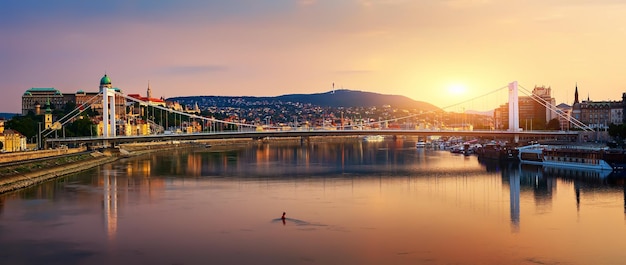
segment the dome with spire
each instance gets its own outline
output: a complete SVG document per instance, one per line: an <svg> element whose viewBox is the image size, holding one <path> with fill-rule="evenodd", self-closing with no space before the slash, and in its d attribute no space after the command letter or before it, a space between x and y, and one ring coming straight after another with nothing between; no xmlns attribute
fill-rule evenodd
<svg viewBox="0 0 626 265"><path fill-rule="evenodd" d="M105 74L100 81L100 85L111 85L111 81L109 77Z"/></svg>

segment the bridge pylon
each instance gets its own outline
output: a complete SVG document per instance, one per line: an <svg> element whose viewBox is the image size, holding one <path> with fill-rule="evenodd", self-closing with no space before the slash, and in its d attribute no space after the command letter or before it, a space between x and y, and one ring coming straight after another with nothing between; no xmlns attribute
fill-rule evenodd
<svg viewBox="0 0 626 265"><path fill-rule="evenodd" d="M519 126L519 111L518 88L518 81L514 81L509 83L508 87L509 95L509 100L508 104L509 108L509 131L514 132L518 132L522 130ZM519 137L516 133L514 141L516 143L519 141Z"/></svg>
<svg viewBox="0 0 626 265"><path fill-rule="evenodd" d="M116 91L113 89L110 78L105 74L100 83L100 91L103 96L102 106L103 110L102 116L103 122L103 136L106 138L110 136L115 138L116 134L116 128L115 97ZM111 130L111 134L109 134L109 130Z"/></svg>

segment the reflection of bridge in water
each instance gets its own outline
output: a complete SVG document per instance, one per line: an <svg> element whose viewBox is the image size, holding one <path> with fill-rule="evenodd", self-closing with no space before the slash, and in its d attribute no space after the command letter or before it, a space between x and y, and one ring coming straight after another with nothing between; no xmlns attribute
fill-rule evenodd
<svg viewBox="0 0 626 265"><path fill-rule="evenodd" d="M581 200L585 193L593 194L597 192L610 193L617 198L622 197L624 201L624 214L626 214L626 182L622 172L618 173L601 170L576 169L566 168L548 167L537 165L529 165L516 162L499 162L487 160L479 160L482 165L486 167L487 171L494 172L500 172L504 183L508 184L509 188L510 218L512 232L516 233L520 231L521 215L521 198L523 193L531 193L535 201L535 207L539 207L552 204L553 197L553 193L557 192L557 184L562 185L569 186L574 190L575 198L572 202L576 204L576 210L579 211L581 206Z"/></svg>
<svg viewBox="0 0 626 265"><path fill-rule="evenodd" d="M540 140L544 139L572 141L577 140L579 133L575 131L524 131L520 127L518 88L517 82L513 82L506 86L476 98L479 98L508 88L508 99L509 103L508 116L508 130L447 130L427 129L421 130L401 129L387 130L363 129L365 128L378 127L382 124L416 117L425 113L407 115L406 117L382 120L347 126L337 126L333 128L291 127L286 131L284 127L274 126L264 126L221 120L178 111L125 95L111 88L110 81L106 84L101 83L100 93L89 100L87 104L103 104L102 119L102 136L95 137L51 138L46 139L47 145L54 147L62 145L74 145L81 144L110 146L122 143L164 141L187 141L200 140L250 138L255 139L272 138L299 137L305 140L309 137L383 135L394 136L415 136L419 137L434 136L444 136L481 137L491 139L508 139L512 142L517 142L521 139L534 140ZM214 127L223 126L231 126L237 129L232 131L221 131L215 130L207 132L175 133L165 130L155 130L153 134L141 135L118 135L116 131L121 122L116 119L116 98L124 98L130 101L153 109L187 118L190 121L200 121ZM532 95L529 97L542 105L549 111L553 111L584 131L593 130L570 116L565 116L552 105L541 98ZM53 127L57 129L81 113L71 113L60 119L59 125ZM44 136L50 135L52 130L42 132ZM90 106L84 105L77 108L83 110ZM147 118L146 123L155 123ZM162 129L163 125L158 125Z"/></svg>

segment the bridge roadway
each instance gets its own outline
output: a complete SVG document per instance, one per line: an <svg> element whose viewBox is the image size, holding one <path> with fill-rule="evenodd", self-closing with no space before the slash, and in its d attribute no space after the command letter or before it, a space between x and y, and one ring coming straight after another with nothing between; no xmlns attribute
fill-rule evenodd
<svg viewBox="0 0 626 265"><path fill-rule="evenodd" d="M369 135L414 136L438 136L449 137L454 136L499 138L500 139L505 138L514 139L515 135L522 139L578 140L578 132L572 131L522 131L518 132L506 131L483 131L479 130L469 131L457 131L415 130L285 130L283 131L234 131L203 133L181 134L167 134L136 136L96 137L56 138L48 138L46 141L48 147L57 147L61 145L77 144L100 145L104 144L108 145L113 144L161 141L184 141L218 139L230 139L253 138L251 139L302 137L301 138L327 136L365 136Z"/></svg>

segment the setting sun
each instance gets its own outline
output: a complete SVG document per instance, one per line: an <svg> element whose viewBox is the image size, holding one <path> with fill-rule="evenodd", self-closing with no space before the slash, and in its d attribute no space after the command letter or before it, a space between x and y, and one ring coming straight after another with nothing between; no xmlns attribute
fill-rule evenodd
<svg viewBox="0 0 626 265"><path fill-rule="evenodd" d="M465 94L467 89L466 88L464 85L460 84L453 84L448 86L448 90L449 94L454 95L461 95Z"/></svg>

